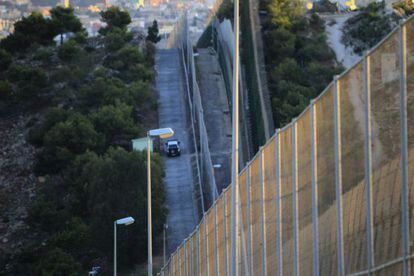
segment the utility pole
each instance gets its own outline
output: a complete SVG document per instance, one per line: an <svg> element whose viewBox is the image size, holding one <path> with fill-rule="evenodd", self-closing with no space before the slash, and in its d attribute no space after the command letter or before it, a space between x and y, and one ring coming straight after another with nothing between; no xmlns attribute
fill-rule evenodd
<svg viewBox="0 0 414 276"><path fill-rule="evenodd" d="M239 0L234 0L234 45L235 45L233 61L233 88L232 103L233 101L232 110L233 114L232 116L233 120L232 125L232 174L231 178L232 180L231 185L232 189L231 200L231 252L230 276L239 276L238 266L239 254L238 250L239 248L239 207L238 209L239 201L239 187L238 182L239 160Z"/></svg>

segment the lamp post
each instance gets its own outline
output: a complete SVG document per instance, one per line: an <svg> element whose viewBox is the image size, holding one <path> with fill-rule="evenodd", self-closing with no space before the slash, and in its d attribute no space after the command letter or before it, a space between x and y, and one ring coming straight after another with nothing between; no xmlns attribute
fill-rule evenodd
<svg viewBox="0 0 414 276"><path fill-rule="evenodd" d="M130 217L126 217L126 218L119 219L115 221L114 222L114 263L114 270L113 275L116 276L117 274L117 227L115 226L120 225L129 225L133 223L134 223L134 218Z"/></svg>
<svg viewBox="0 0 414 276"><path fill-rule="evenodd" d="M158 129L150 130L147 133L147 199L148 207L147 205L148 212L147 217L148 215L148 231L147 229L148 235L148 276L152 276L152 222L151 213L152 215L151 206L151 142L152 138L158 137L162 139L168 138L174 135L174 131L170 128L162 128Z"/></svg>
<svg viewBox="0 0 414 276"><path fill-rule="evenodd" d="M238 264L239 256L238 249L239 251L239 238L238 236L240 227L239 224L239 185L238 181L239 163L239 26L240 28L239 19L239 0L234 0L234 46L233 69L232 109L232 161L231 184L232 189L231 192L231 239L231 253L230 276L239 276Z"/></svg>

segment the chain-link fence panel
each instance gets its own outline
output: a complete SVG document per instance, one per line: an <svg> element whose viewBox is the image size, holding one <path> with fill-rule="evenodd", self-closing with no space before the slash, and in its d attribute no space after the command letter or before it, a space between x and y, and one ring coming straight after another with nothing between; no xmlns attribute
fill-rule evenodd
<svg viewBox="0 0 414 276"><path fill-rule="evenodd" d="M344 261L345 273L350 273L366 269L367 265L366 214L365 188L364 147L365 114L364 72L363 69L363 63L360 62L339 79L339 92L340 126L342 179L343 221Z"/></svg>
<svg viewBox="0 0 414 276"><path fill-rule="evenodd" d="M225 223L226 229L226 245L227 267L227 273L230 273L231 255L231 227L231 186L229 186L229 187L225 192L224 196L225 200L225 211L226 225Z"/></svg>
<svg viewBox="0 0 414 276"><path fill-rule="evenodd" d="M280 158L281 156L280 164L281 172L280 170L281 184L281 211L282 215L281 219L282 229L282 259L283 275L293 275L294 260L293 251L293 213L292 190L292 132L290 126L280 133Z"/></svg>
<svg viewBox="0 0 414 276"><path fill-rule="evenodd" d="M190 242L191 238L187 239L184 245L185 251L185 266L184 266L186 274L184 275L190 275L191 271L191 264L192 266L191 259L191 240Z"/></svg>
<svg viewBox="0 0 414 276"><path fill-rule="evenodd" d="M185 261L186 263L185 254L185 243L184 245L183 243L178 252L178 254L179 262L178 260L179 265L179 269L180 275L185 275Z"/></svg>
<svg viewBox="0 0 414 276"><path fill-rule="evenodd" d="M204 217L201 224L199 226L199 240L200 254L199 252L200 258L200 275L207 275L206 270L207 272L206 255L207 250L206 245L206 233L205 229L206 217L205 215Z"/></svg>
<svg viewBox="0 0 414 276"><path fill-rule="evenodd" d="M200 275L199 260L199 248L198 239L199 231L195 231L191 238L192 244L192 261L191 259L192 265L192 271L193 275Z"/></svg>
<svg viewBox="0 0 414 276"><path fill-rule="evenodd" d="M263 156L264 180L264 194L265 216L264 220L265 226L266 254L266 259L267 275L276 275L277 271L277 250L276 234L277 236L276 227L276 174L275 176L276 168L276 164L275 159L276 155L275 146L275 136L267 143L262 152Z"/></svg>
<svg viewBox="0 0 414 276"><path fill-rule="evenodd" d="M226 248L225 225L224 226L225 221L224 214L225 216L224 195L222 195L218 200L216 204L217 212L217 241L218 246L217 250L218 254L218 268L217 270L219 275L225 275L226 273L226 257L225 252Z"/></svg>
<svg viewBox="0 0 414 276"><path fill-rule="evenodd" d="M399 37L396 31L377 48L370 55L371 112L372 142L373 195L374 227L374 235L375 261L376 265L382 264L401 256L402 252L401 218L400 161L400 80ZM400 264L397 264L396 272L400 270Z"/></svg>
<svg viewBox="0 0 414 276"><path fill-rule="evenodd" d="M297 122L297 140L297 163L298 187L297 191L298 209L298 227L299 233L298 237L299 241L299 273L304 276L313 270L313 257L312 244L313 240L312 235L312 186L311 155L311 117L310 119L311 112L309 110L301 116Z"/></svg>
<svg viewBox="0 0 414 276"><path fill-rule="evenodd" d="M172 274L175 275L180 275L178 274L179 272L177 262L177 253L174 253L172 256L171 262L172 264Z"/></svg>
<svg viewBox="0 0 414 276"><path fill-rule="evenodd" d="M334 120L333 98L334 88L332 84L323 95L315 102L316 120L316 133L317 146L316 155L317 170L318 200L318 218L319 240L319 269L321 275L332 275L337 273L337 211L335 197L335 176L334 133Z"/></svg>
<svg viewBox="0 0 414 276"><path fill-rule="evenodd" d="M214 275L215 269L215 224L214 220L215 210L215 205L213 205L209 210L207 214L206 213L207 231L207 255L208 271L209 275Z"/></svg>
<svg viewBox="0 0 414 276"><path fill-rule="evenodd" d="M261 236L261 226L262 216L261 211L260 188L260 156L256 154L256 158L251 162L250 167L250 197L251 219L251 226L252 256L252 275L261 275L262 271Z"/></svg>
<svg viewBox="0 0 414 276"><path fill-rule="evenodd" d="M239 176L239 202L241 211L240 216L240 230L243 231L243 235L241 237L244 246L246 250L246 257L243 251L242 260L243 265L241 267L241 271L242 275L248 274L245 270L245 266L250 267L250 253L249 255L250 249L250 223L249 200L249 195L250 191L249 184L249 180L247 176L246 178L248 167L245 171L244 169Z"/></svg>

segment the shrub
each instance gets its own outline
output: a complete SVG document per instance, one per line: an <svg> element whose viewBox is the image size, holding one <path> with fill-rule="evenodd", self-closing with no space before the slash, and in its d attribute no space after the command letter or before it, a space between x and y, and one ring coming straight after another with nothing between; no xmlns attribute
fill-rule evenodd
<svg viewBox="0 0 414 276"><path fill-rule="evenodd" d="M38 155L38 159L35 170L39 174L52 173L56 173L67 166L70 162L74 160L75 156L83 153L87 150L100 150L102 143L102 138L96 131L93 125L88 118L75 112L66 121L58 123L49 130L45 135L43 141L44 147Z"/></svg>
<svg viewBox="0 0 414 276"><path fill-rule="evenodd" d="M132 118L132 107L127 105L123 103L118 103L120 104L108 106L104 106L94 113L91 114L91 119L94 125L96 130L104 135L107 147L113 143L117 140L126 140L127 143L130 143L130 140L139 136L142 132L138 128Z"/></svg>
<svg viewBox="0 0 414 276"><path fill-rule="evenodd" d="M3 71L7 70L9 66L12 62L12 55L5 50L4 49L0 49L0 72Z"/></svg>
<svg viewBox="0 0 414 276"><path fill-rule="evenodd" d="M69 40L61 45L58 50L58 57L62 60L68 62L70 62L80 58L80 56L84 54L84 52L82 48L78 46L78 44L73 40Z"/></svg>

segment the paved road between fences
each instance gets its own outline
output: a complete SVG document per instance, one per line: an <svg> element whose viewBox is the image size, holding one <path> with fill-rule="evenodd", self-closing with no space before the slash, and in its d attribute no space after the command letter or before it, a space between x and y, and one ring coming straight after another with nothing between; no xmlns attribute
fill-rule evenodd
<svg viewBox="0 0 414 276"><path fill-rule="evenodd" d="M195 148L190 144L190 132L188 131L191 127L190 121L187 117L186 112L186 103L184 97L185 88L182 76L179 52L175 50L158 50L156 57L156 66L157 72L156 81L156 85L159 92L159 127L171 127L175 132L174 138L181 142L181 156L177 157L164 157L165 171L165 183L167 194L167 206L169 210L167 221L169 227L167 232L168 250L168 255L176 249L181 243L194 229L197 223L197 207L193 193L194 183L191 161L191 149Z"/></svg>

